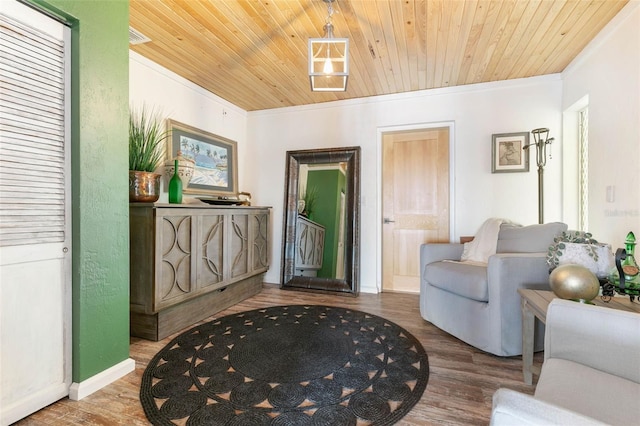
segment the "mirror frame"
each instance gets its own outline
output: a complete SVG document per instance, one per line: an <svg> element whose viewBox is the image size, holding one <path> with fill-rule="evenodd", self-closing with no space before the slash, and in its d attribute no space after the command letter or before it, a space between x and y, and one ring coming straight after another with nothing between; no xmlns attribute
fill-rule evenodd
<svg viewBox="0 0 640 426"><path fill-rule="evenodd" d="M358 295L360 286L359 279L360 199L360 147L345 147L339 148L287 151L287 158L285 174L285 192L282 255L281 274L283 289L338 292L343 294ZM296 226L298 215L297 204L298 206L299 173L301 164L317 164L336 163L347 162L346 186L345 255L345 279L337 279L299 276L295 275Z"/></svg>

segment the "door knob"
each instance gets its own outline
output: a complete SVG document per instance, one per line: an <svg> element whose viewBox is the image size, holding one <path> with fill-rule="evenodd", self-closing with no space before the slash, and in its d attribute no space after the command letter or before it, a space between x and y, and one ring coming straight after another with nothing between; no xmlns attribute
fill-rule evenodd
<svg viewBox="0 0 640 426"><path fill-rule="evenodd" d="M388 219L390 218L384 218L383 221L384 224L393 223L395 223L395 221L393 220Z"/></svg>

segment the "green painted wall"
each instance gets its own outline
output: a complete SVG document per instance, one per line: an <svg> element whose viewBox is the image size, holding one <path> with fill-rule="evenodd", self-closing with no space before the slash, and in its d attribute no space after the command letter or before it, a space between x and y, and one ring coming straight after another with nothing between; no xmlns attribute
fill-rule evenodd
<svg viewBox="0 0 640 426"><path fill-rule="evenodd" d="M128 221L128 123L129 93L128 39L129 5L128 0L32 0L37 4L64 16L72 25L72 212L73 232L72 313L73 382L81 382L129 357L129 262Z"/></svg>
<svg viewBox="0 0 640 426"><path fill-rule="evenodd" d="M307 179L307 188L317 187L317 199L312 219L325 227L325 243L323 253L323 262L322 267L318 272L318 277L329 278L334 278L336 275L336 254L338 246L338 228L340 221L340 195L341 191L345 191L346 182L344 174L337 170L320 170L316 171L309 171Z"/></svg>

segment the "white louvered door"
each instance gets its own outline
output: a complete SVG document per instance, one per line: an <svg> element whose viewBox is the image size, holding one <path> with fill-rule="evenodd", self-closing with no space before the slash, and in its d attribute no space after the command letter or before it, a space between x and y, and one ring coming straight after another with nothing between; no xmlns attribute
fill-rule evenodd
<svg viewBox="0 0 640 426"><path fill-rule="evenodd" d="M28 7L14 1L0 0L0 424L9 424L67 395L71 382L71 300L70 141L69 120L70 30L62 24Z"/></svg>

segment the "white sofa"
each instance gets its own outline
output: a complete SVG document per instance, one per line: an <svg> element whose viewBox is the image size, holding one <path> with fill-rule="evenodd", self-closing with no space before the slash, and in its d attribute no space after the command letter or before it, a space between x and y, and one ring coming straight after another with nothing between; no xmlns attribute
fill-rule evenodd
<svg viewBox="0 0 640 426"><path fill-rule="evenodd" d="M507 389L500 389L494 394L491 425L595 425L599 424L622 425L640 425L640 314L556 299L549 304L546 317L545 356L541 374L533 397Z"/></svg>
<svg viewBox="0 0 640 426"><path fill-rule="evenodd" d="M518 288L548 289L549 268L546 262L546 253L554 237L567 230L567 225L559 222L522 226L502 224L498 233L497 253L489 257L487 266L445 261L460 260L463 250L463 244L422 244L420 257L421 271L420 309L422 317L444 331L475 347L499 356L521 355L522 351L522 318ZM543 346L544 327L540 324L536 331L536 350L541 350Z"/></svg>

